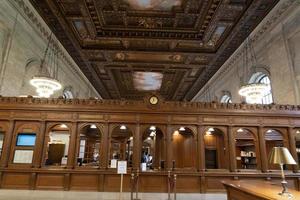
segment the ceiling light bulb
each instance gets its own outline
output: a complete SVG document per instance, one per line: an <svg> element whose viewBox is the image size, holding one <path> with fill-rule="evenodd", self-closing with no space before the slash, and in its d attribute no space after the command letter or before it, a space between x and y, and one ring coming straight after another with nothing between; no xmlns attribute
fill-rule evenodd
<svg viewBox="0 0 300 200"><path fill-rule="evenodd" d="M243 130L244 129L240 128L236 131L239 132L243 132Z"/></svg>
<svg viewBox="0 0 300 200"><path fill-rule="evenodd" d="M215 129L211 127L207 130L210 132L213 132L214 130Z"/></svg>
<svg viewBox="0 0 300 200"><path fill-rule="evenodd" d="M150 128L148 128L152 131L155 131L156 129L156 127L154 126L150 126Z"/></svg>
<svg viewBox="0 0 300 200"><path fill-rule="evenodd" d="M60 128L68 128L66 124L62 124L61 123Z"/></svg>
<svg viewBox="0 0 300 200"><path fill-rule="evenodd" d="M184 127L180 127L179 130L180 131L185 131L185 128Z"/></svg>
<svg viewBox="0 0 300 200"><path fill-rule="evenodd" d="M267 133L271 133L273 131L271 130L267 130Z"/></svg>
<svg viewBox="0 0 300 200"><path fill-rule="evenodd" d="M121 125L120 128L122 130L126 130L127 129L125 125Z"/></svg>
<svg viewBox="0 0 300 200"><path fill-rule="evenodd" d="M95 129L97 128L95 124L91 124L90 127L90 128Z"/></svg>
<svg viewBox="0 0 300 200"><path fill-rule="evenodd" d="M298 129L296 132L298 135L300 132Z"/></svg>

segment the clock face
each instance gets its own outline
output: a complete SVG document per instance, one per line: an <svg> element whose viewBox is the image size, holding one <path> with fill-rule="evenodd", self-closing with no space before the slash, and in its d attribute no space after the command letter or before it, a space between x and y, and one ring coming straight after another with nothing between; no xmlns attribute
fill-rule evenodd
<svg viewBox="0 0 300 200"><path fill-rule="evenodd" d="M154 105L158 103L158 98L156 96L152 96L149 100L152 105Z"/></svg>

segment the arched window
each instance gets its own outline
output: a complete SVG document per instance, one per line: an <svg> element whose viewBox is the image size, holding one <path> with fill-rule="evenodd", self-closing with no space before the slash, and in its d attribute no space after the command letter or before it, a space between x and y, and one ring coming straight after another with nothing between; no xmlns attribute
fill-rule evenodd
<svg viewBox="0 0 300 200"><path fill-rule="evenodd" d="M262 83L267 84L269 88L269 92L262 98L262 104L269 104L273 103L272 93L271 88L271 83L269 77L267 75L263 75L263 77L262 75L258 81L258 83Z"/></svg>
<svg viewBox="0 0 300 200"><path fill-rule="evenodd" d="M221 103L232 103L231 93L228 91L224 91L222 92L223 94L220 100Z"/></svg>
<svg viewBox="0 0 300 200"><path fill-rule="evenodd" d="M231 97L226 94L222 96L221 99L221 103L232 103Z"/></svg>
<svg viewBox="0 0 300 200"><path fill-rule="evenodd" d="M271 82L269 76L261 72L256 72L258 73L253 74L249 82L250 83L260 83L267 84L269 88L268 89L269 92L265 94L265 95L262 99L262 104L269 104L273 103L273 100L271 86Z"/></svg>
<svg viewBox="0 0 300 200"><path fill-rule="evenodd" d="M72 88L73 87L69 86L65 88L63 92L63 98L68 99L73 99L74 97L72 90Z"/></svg>

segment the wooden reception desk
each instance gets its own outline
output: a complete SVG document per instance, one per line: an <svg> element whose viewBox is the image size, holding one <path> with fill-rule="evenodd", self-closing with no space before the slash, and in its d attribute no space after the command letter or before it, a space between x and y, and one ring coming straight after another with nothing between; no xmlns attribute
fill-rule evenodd
<svg viewBox="0 0 300 200"><path fill-rule="evenodd" d="M293 198L289 198L286 196L281 196L277 194L282 190L281 185L275 184L269 181L250 181L246 180L248 181L224 181L223 183L227 191L227 196L228 200L283 200L287 199L292 200L299 200L300 198L300 192L299 192L295 190L289 189L289 191L293 196Z"/></svg>

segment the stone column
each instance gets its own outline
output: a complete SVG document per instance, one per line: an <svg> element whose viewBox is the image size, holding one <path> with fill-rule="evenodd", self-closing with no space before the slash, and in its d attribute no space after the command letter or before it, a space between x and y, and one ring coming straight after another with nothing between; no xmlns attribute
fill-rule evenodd
<svg viewBox="0 0 300 200"><path fill-rule="evenodd" d="M0 167L2 168L6 168L8 165L10 154L14 152L11 152L11 146L14 130L15 122L14 120L10 120L9 123L9 127L5 135L3 143L2 156L1 155Z"/></svg>
<svg viewBox="0 0 300 200"><path fill-rule="evenodd" d="M197 143L198 147L198 152L197 157L199 158L197 167L198 171L205 171L205 149L204 132L204 127L202 126L198 126L197 129L198 135L197 133L198 141L198 145Z"/></svg>
<svg viewBox="0 0 300 200"><path fill-rule="evenodd" d="M268 168L268 164L266 152L266 146L265 139L263 131L263 127L261 126L259 126L258 129L258 136L260 151L261 164L261 168L262 172L267 172Z"/></svg>
<svg viewBox="0 0 300 200"><path fill-rule="evenodd" d="M230 164L229 162L230 170L231 172L235 172L237 169L236 157L235 146L235 139L234 134L232 130L232 126L228 126L228 136L229 156Z"/></svg>

